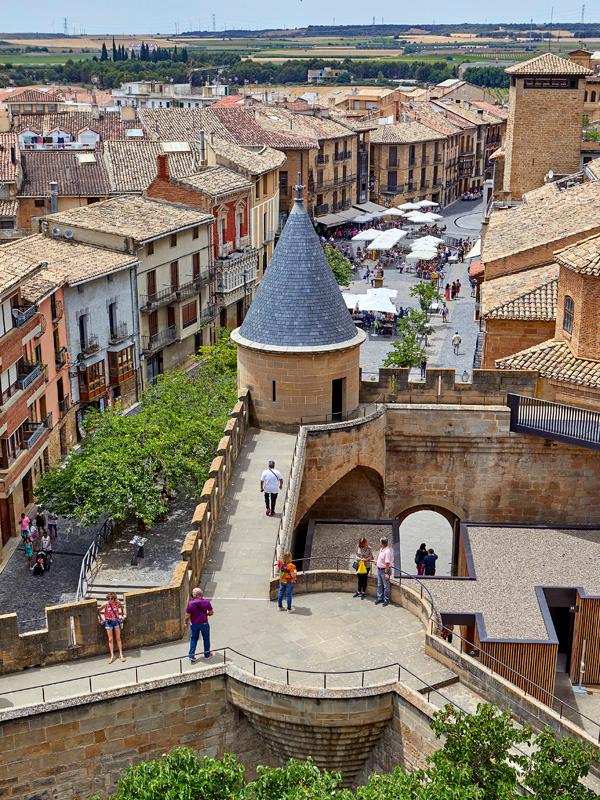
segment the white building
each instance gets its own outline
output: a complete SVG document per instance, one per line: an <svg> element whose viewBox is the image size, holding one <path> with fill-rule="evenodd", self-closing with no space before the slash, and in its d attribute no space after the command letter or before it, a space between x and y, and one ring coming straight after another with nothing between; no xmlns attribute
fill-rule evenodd
<svg viewBox="0 0 600 800"><path fill-rule="evenodd" d="M118 88L111 90L115 106L120 107L147 108L202 108L213 104L223 97L229 95L229 86L217 84L194 87L187 83L183 84L173 84L150 81L136 81L124 83Z"/></svg>

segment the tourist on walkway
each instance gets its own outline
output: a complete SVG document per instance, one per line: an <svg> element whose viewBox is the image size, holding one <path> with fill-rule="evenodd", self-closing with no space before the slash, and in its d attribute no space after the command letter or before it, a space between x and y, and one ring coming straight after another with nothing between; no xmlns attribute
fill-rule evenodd
<svg viewBox="0 0 600 800"><path fill-rule="evenodd" d="M434 576L436 573L436 562L439 556L435 553L433 548L429 548L427 555L423 558L424 568L424 576Z"/></svg>
<svg viewBox="0 0 600 800"><path fill-rule="evenodd" d="M447 323L448 321L449 311L447 306L445 302L443 302L442 305L441 311L441 315L443 323Z"/></svg>
<svg viewBox="0 0 600 800"><path fill-rule="evenodd" d="M31 570L34 576L42 576L46 570L46 561L44 555L40 552Z"/></svg>
<svg viewBox="0 0 600 800"><path fill-rule="evenodd" d="M445 287L445 299L448 303L451 299L451 288L449 283L447 283Z"/></svg>
<svg viewBox="0 0 600 800"><path fill-rule="evenodd" d="M424 559L427 555L428 551L425 543L421 543L419 548L416 552L415 557L415 562L417 569L417 575L422 576L425 570Z"/></svg>
<svg viewBox="0 0 600 800"><path fill-rule="evenodd" d="M457 279L455 284L456 288L455 294L455 298L458 299L459 297L460 292L461 284L459 279Z"/></svg>
<svg viewBox="0 0 600 800"><path fill-rule="evenodd" d="M24 545L25 555L27 562L28 568L31 569L33 562L33 554L34 552L33 547L33 543L28 533L27 533L24 539Z"/></svg>
<svg viewBox="0 0 600 800"><path fill-rule="evenodd" d="M30 518L23 512L20 516L20 530L22 539L25 540L26 536L28 536L30 531Z"/></svg>
<svg viewBox="0 0 600 800"><path fill-rule="evenodd" d="M105 628L108 640L109 653L110 655L109 664L115 662L113 637L116 639L120 661L125 662L122 647L121 632L125 618L125 610L123 605L118 599L116 593L112 592L107 594L105 603L98 608L98 622Z"/></svg>
<svg viewBox="0 0 600 800"><path fill-rule="evenodd" d="M420 379L424 381L426 377L427 358L425 354L423 354L421 358L419 366L420 366Z"/></svg>
<svg viewBox="0 0 600 800"><path fill-rule="evenodd" d="M453 302L456 298L456 283L457 282L453 281L451 287L451 299Z"/></svg>
<svg viewBox="0 0 600 800"><path fill-rule="evenodd" d="M453 347L453 351L455 355L459 355L459 348L462 340L457 330L451 340Z"/></svg>
<svg viewBox="0 0 600 800"><path fill-rule="evenodd" d="M267 469L263 471L260 481L260 490L264 495L267 516L275 516L275 507L278 493L283 486L283 480L281 474L275 468L275 461L269 460Z"/></svg>
<svg viewBox="0 0 600 800"><path fill-rule="evenodd" d="M390 601L391 581L391 571L393 563L393 555L392 550L389 546L387 537L380 538L380 548L376 562L377 570L377 594L375 603L376 605L381 603L384 607L388 605Z"/></svg>
<svg viewBox="0 0 600 800"><path fill-rule="evenodd" d="M53 512L48 512L48 521L47 525L50 536L54 539L57 537L57 531L58 515Z"/></svg>
<svg viewBox="0 0 600 800"><path fill-rule="evenodd" d="M188 658L193 665L197 660L196 655L196 648L200 636L202 634L204 654L204 658L209 658L212 654L210 647L210 626L207 618L214 614L211 602L203 597L203 590L197 587L192 590L192 599L188 602L185 615L185 624L191 623L190 644Z"/></svg>
<svg viewBox="0 0 600 800"><path fill-rule="evenodd" d="M367 583L371 568L371 564L373 560L373 554L367 539L363 537L359 540L356 551L355 558L357 577L357 591L353 596L363 599L366 597Z"/></svg>
<svg viewBox="0 0 600 800"><path fill-rule="evenodd" d="M40 537L42 536L46 529L46 518L44 514L43 509L39 508L36 515L35 519L35 523Z"/></svg>
<svg viewBox="0 0 600 800"><path fill-rule="evenodd" d="M40 542L40 546L42 554L44 554L45 566L46 569L49 569L52 559L52 540L48 532L44 531L41 538Z"/></svg>
<svg viewBox="0 0 600 800"><path fill-rule="evenodd" d="M278 610L283 611L283 598L285 594L286 599L287 611L292 613L292 599L294 587L296 583L297 571L290 552L286 552L278 562L279 581L278 604Z"/></svg>

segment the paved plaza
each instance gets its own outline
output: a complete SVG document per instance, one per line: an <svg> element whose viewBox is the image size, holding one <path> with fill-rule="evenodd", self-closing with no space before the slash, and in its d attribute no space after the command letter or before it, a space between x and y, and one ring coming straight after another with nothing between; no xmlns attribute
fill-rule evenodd
<svg viewBox="0 0 600 800"><path fill-rule="evenodd" d="M456 370L458 381L465 370L470 381L479 327L475 317L475 300L471 295L468 273L469 262L448 264L445 274L444 285L460 279L461 292L458 300L449 302L449 322L444 324L438 314L432 315L431 322L433 333L429 338L426 350L429 367L452 368ZM458 238L468 238L473 242L480 236L483 205L480 201L457 201L441 211L445 219L439 223L446 226L446 235ZM369 334L361 349L361 366L364 378L375 377L393 343L393 338ZM395 268L386 268L384 272L384 287L397 290L398 294L394 301L397 307L418 308L418 301L410 295L410 289L420 281L414 273L399 273ZM347 291L357 294L367 293L367 284L358 273ZM458 356L454 354L451 340L456 330L462 338ZM411 378L418 379L419 370L414 368Z"/></svg>

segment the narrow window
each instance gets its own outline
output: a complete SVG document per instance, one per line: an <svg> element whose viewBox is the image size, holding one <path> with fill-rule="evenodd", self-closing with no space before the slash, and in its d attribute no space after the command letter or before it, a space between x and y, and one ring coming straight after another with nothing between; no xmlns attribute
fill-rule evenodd
<svg viewBox="0 0 600 800"><path fill-rule="evenodd" d="M272 381L272 401L275 402L276 402L276 381Z"/></svg>
<svg viewBox="0 0 600 800"><path fill-rule="evenodd" d="M566 295L564 302L563 328L566 332L571 333L573 328L574 310L574 302L571 296Z"/></svg>

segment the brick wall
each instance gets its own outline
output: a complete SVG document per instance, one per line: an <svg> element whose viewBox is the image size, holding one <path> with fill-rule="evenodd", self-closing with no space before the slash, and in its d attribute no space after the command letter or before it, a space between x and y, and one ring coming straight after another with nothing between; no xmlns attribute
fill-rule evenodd
<svg viewBox="0 0 600 800"><path fill-rule="evenodd" d="M600 360L600 315L598 310L600 306L600 278L581 274L561 266L559 281L557 307L556 336L569 342L571 350L577 357L595 360ZM573 326L571 334L564 330L564 310L565 298L568 294L574 301L574 315Z"/></svg>
<svg viewBox="0 0 600 800"><path fill-rule="evenodd" d="M585 80L579 79L577 89L524 89L524 79L517 78L509 93L509 115L507 131L504 190L510 193L513 200L519 200L525 192L543 185L545 176L550 169L557 174L570 174L578 171L580 167L581 133Z"/></svg>
<svg viewBox="0 0 600 800"><path fill-rule="evenodd" d="M516 353L554 337L555 321L531 320L508 320L486 319L486 331L484 343L484 352L482 366L487 369L494 369L496 360Z"/></svg>

